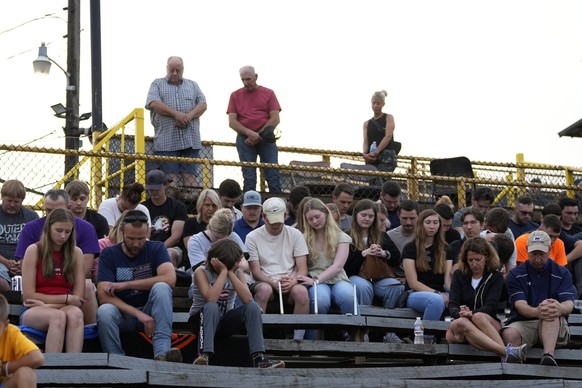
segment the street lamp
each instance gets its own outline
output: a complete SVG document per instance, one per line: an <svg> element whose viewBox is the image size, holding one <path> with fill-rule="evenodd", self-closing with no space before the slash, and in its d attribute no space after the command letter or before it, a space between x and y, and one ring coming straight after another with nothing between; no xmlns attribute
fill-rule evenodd
<svg viewBox="0 0 582 388"><path fill-rule="evenodd" d="M49 75L50 69L52 61L57 67L63 71L67 78L67 82L66 91L75 91L75 86L70 84L70 73L68 72L56 62L47 55L47 48L44 42L42 42L40 47L37 59L33 61L33 66L35 74Z"/></svg>
<svg viewBox="0 0 582 388"><path fill-rule="evenodd" d="M38 56L33 62L33 67L36 74L48 75L53 62L66 76L66 107L60 111L57 117L65 119L65 125L63 128L65 136L65 149L70 150L79 150L80 146L79 111L79 98L78 94L79 76L79 35L80 31L79 22L79 0L69 0L69 5L68 9L69 13L67 55L67 71L56 62L48 56L46 44L43 42L39 48L38 52ZM68 173L79 163L79 157L76 155L65 155L64 166L64 174ZM77 173L67 179L76 179Z"/></svg>

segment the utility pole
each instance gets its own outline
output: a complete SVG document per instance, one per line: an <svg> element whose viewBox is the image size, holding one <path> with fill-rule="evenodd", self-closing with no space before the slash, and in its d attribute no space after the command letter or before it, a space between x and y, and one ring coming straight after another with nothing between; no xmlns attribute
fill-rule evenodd
<svg viewBox="0 0 582 388"><path fill-rule="evenodd" d="M80 0L68 0L67 58L67 71L70 76L70 85L75 87L67 89L66 104L66 119L64 131L65 135L65 148L72 150L79 150L80 146L79 123L79 106L80 50ZM64 173L67 174L79 161L79 156L65 155L65 162ZM72 179L76 179L79 176L76 173Z"/></svg>

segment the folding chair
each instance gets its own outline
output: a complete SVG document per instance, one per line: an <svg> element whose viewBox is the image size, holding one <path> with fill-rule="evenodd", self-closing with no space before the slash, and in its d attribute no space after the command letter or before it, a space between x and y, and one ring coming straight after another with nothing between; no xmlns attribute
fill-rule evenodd
<svg viewBox="0 0 582 388"><path fill-rule="evenodd" d="M335 179L331 173L315 171L286 170L287 179L291 188L301 184L308 187L312 195L329 195L332 193L335 186ZM330 168L330 163L327 161L300 161L294 160L289 163L290 166L322 167ZM284 173L282 169L280 173Z"/></svg>
<svg viewBox="0 0 582 388"><path fill-rule="evenodd" d="M381 190L382 181L380 177L368 175L352 174L347 174L346 178L355 186L354 195L356 199L368 198L366 199L377 199ZM339 168L369 171L379 171L376 166L368 164L361 164L341 163Z"/></svg>
<svg viewBox="0 0 582 388"><path fill-rule="evenodd" d="M452 157L454 158L433 159L430 163L430 169L431 175L436 176L463 177L470 178L474 178L474 175L471 162L467 157ZM458 200L458 192L456 182L433 179L432 184L432 195L435 201L441 196L446 195L450 197L452 201L456 204ZM474 185L470 186L474 189Z"/></svg>

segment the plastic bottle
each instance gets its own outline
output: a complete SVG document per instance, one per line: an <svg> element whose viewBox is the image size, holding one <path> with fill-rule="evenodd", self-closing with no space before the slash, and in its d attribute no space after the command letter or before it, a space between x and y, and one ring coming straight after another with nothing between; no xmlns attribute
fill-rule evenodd
<svg viewBox="0 0 582 388"><path fill-rule="evenodd" d="M424 344L424 328L423 323L420 317L417 317L415 322L414 323L414 344Z"/></svg>
<svg viewBox="0 0 582 388"><path fill-rule="evenodd" d="M375 152L377 148L377 144L375 140L371 145L370 148L369 152L372 153L374 153Z"/></svg>

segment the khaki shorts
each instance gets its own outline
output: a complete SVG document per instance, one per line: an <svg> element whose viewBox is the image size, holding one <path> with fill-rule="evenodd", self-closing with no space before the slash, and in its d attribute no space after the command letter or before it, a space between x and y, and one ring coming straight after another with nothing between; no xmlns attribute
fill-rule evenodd
<svg viewBox="0 0 582 388"><path fill-rule="evenodd" d="M509 327L516 329L521 334L522 344L525 343L530 347L531 347L539 343L543 345L540 334L541 324L541 320L537 319L536 320L520 321L514 322L504 327L502 330ZM570 337L569 327L565 318L560 316L560 324L557 342L556 345L558 347L567 345L569 341Z"/></svg>

